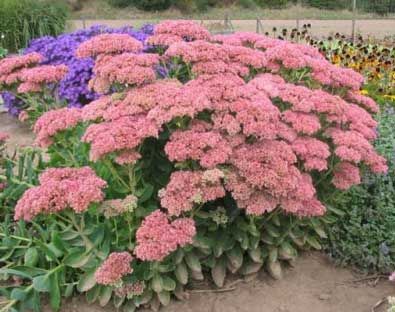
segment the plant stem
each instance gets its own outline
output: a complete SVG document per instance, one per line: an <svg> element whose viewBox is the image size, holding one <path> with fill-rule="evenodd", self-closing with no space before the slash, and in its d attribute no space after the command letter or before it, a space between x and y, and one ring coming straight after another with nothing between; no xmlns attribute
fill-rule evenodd
<svg viewBox="0 0 395 312"><path fill-rule="evenodd" d="M7 235L3 233L0 233L0 236L5 237L13 238L19 240L29 242L31 242L31 239L28 239L23 237L12 235Z"/></svg>

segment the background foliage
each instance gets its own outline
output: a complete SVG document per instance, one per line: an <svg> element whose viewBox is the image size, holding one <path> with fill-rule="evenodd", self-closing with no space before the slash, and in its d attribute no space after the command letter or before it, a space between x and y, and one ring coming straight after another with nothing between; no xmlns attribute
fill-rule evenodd
<svg viewBox="0 0 395 312"><path fill-rule="evenodd" d="M36 38L47 35L58 35L64 31L68 12L67 7L59 1L35 0L2 0L0 3L0 46L14 52L26 46L30 40Z"/></svg>

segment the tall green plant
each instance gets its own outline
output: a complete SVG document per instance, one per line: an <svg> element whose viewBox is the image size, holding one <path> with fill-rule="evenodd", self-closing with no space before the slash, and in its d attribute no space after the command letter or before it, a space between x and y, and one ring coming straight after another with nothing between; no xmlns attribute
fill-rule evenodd
<svg viewBox="0 0 395 312"><path fill-rule="evenodd" d="M0 45L13 52L25 47L29 41L35 38L47 35L57 35L63 32L65 28L68 11L66 6L60 2L56 1L38 0L2 0L0 3Z"/></svg>

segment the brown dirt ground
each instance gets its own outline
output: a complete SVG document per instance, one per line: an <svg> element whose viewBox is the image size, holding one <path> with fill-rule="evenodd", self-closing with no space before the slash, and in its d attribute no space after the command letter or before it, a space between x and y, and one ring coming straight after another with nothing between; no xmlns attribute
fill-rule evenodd
<svg viewBox="0 0 395 312"><path fill-rule="evenodd" d="M293 268L286 269L282 280L276 281L262 272L251 281L237 284L236 290L222 293L193 293L188 301L182 302L173 301L170 305L161 311L165 312L304 312L308 311L317 312L369 312L376 303L387 296L395 293L395 287L384 278L379 280L354 282L360 278L347 269L336 267L321 253L305 253L297 260ZM30 144L34 136L28 128L6 114L0 114L0 131L7 131L11 136L8 147L12 149L17 145ZM65 303L62 312L87 312L114 311L113 307L103 308L96 305L88 305L82 297L77 297L69 302ZM386 308L382 307L376 311L384 312Z"/></svg>

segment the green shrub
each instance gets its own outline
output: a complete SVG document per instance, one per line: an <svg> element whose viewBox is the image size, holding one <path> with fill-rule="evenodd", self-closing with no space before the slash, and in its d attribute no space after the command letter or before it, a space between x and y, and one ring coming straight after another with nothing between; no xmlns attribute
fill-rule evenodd
<svg viewBox="0 0 395 312"><path fill-rule="evenodd" d="M7 55L8 51L7 50L0 46L0 59L5 57Z"/></svg>
<svg viewBox="0 0 395 312"><path fill-rule="evenodd" d="M107 0L110 5L114 7L123 8L134 4L134 1L132 0Z"/></svg>
<svg viewBox="0 0 395 312"><path fill-rule="evenodd" d="M389 108L381 115L379 128L380 136L375 147L388 159L390 168L388 174L384 176L378 176L366 175L363 184L353 188L345 194L335 207L344 213L329 230L329 238L327 242L327 249L330 255L340 264L354 265L363 271L371 271L388 272L395 269L395 195L395 153L395 116L393 108Z"/></svg>
<svg viewBox="0 0 395 312"><path fill-rule="evenodd" d="M57 35L63 32L65 27L67 16L67 7L63 4L53 1L27 0L0 0L0 34L4 37L1 43L3 47L14 52L26 46L30 40L39 37L46 35Z"/></svg>
<svg viewBox="0 0 395 312"><path fill-rule="evenodd" d="M255 0L256 4L260 6L260 7L271 8L282 8L289 4L292 1L286 0Z"/></svg>
<svg viewBox="0 0 395 312"><path fill-rule="evenodd" d="M135 0L134 3L134 5L138 8L142 10L151 11L158 11L168 9L172 3L172 1L170 0Z"/></svg>
<svg viewBox="0 0 395 312"><path fill-rule="evenodd" d="M306 4L320 9L324 9L337 10L349 8L351 6L351 2L346 1L342 0L306 0Z"/></svg>
<svg viewBox="0 0 395 312"><path fill-rule="evenodd" d="M255 0L238 0L237 4L242 7L245 8L252 8L256 6L255 2L253 1Z"/></svg>
<svg viewBox="0 0 395 312"><path fill-rule="evenodd" d="M174 6L183 12L189 13L195 10L196 9L195 2L194 0L177 0L174 2Z"/></svg>

